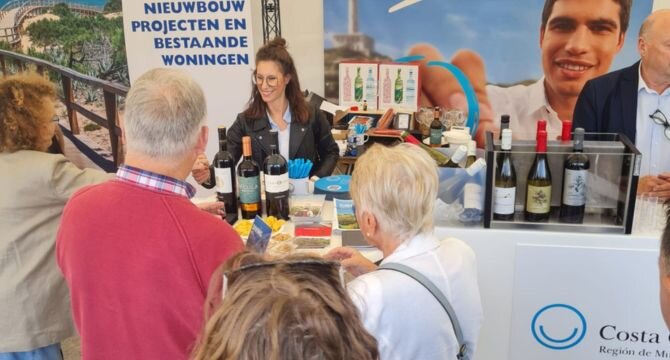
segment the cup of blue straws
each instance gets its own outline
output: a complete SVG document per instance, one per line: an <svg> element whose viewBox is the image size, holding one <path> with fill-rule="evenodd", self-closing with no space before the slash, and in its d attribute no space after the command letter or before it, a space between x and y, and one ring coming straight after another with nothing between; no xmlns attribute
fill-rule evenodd
<svg viewBox="0 0 670 360"><path fill-rule="evenodd" d="M309 194L309 175L312 168L313 164L310 160L301 158L297 159L288 160L289 188L290 195L305 195Z"/></svg>

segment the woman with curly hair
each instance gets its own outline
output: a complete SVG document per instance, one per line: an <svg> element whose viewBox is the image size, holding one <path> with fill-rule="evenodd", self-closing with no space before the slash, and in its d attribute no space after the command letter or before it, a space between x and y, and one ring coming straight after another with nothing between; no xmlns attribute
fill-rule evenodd
<svg viewBox="0 0 670 360"><path fill-rule="evenodd" d="M303 255L295 255L271 261L262 259L260 255L247 252L243 252L228 260L212 277L208 302L205 311L208 318L202 335L194 351L193 360L296 360L309 359L338 360L343 359L374 360L379 358L376 340L364 329L357 311L343 287L339 263Z"/></svg>
<svg viewBox="0 0 670 360"><path fill-rule="evenodd" d="M53 85L42 77L34 73L11 76L0 80L0 228L2 232L0 239L0 311L0 359L62 359L59 342L75 334L71 318L68 288L56 264L55 251L55 237L65 203L73 192L83 186L103 181L109 178L107 174L99 170L77 168L63 156L46 152L51 144L55 128L54 124L56 91Z"/></svg>

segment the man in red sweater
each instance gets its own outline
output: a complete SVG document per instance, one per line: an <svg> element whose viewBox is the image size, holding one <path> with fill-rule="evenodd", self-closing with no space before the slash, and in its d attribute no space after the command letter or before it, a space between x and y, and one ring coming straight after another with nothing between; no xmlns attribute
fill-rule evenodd
<svg viewBox="0 0 670 360"><path fill-rule="evenodd" d="M243 248L240 238L230 226L219 218L197 208L189 199L196 191L186 181L197 155L204 150L207 140L207 128L204 124L206 104L202 88L183 71L156 68L144 74L133 85L126 99L125 125L126 161L118 170L116 179L82 189L73 195L65 208L57 238L57 260L70 289L74 321L82 340L82 359L186 359L203 324L203 306L211 274L219 264Z"/></svg>

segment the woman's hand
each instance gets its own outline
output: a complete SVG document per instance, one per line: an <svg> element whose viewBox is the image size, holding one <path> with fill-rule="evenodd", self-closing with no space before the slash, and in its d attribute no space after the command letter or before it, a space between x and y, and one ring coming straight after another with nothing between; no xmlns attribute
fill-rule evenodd
<svg viewBox="0 0 670 360"><path fill-rule="evenodd" d="M199 154L194 163L192 170L192 175L196 182L200 184L209 180L210 176L209 163L205 153Z"/></svg>
<svg viewBox="0 0 670 360"><path fill-rule="evenodd" d="M345 270L356 277L377 269L377 265L376 265L362 255L356 250L346 247L341 247L333 249L324 256L327 260L333 260L340 261Z"/></svg>

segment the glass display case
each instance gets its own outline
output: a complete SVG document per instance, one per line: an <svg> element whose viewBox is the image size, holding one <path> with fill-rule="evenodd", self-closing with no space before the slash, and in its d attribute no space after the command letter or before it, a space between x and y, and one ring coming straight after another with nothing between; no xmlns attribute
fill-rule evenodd
<svg viewBox="0 0 670 360"><path fill-rule="evenodd" d="M564 182L564 165L568 156L573 153L573 141L548 140L546 153L551 174L551 195L549 201L550 211L548 221L529 221L525 215L528 174L536 155L536 142L532 140L514 140L510 152L516 172L516 188L514 202L514 214L507 220L500 220L501 216L493 216L496 205L496 177L497 161L502 155L500 140L494 138L492 133L488 132L486 138L486 160L488 164L486 177L484 215L484 228L516 229L521 228L552 231L631 234L641 156L631 141L622 134L606 134L586 133L582 152L588 158L590 165L586 175L584 217L580 223L569 223L559 216L563 202Z"/></svg>

